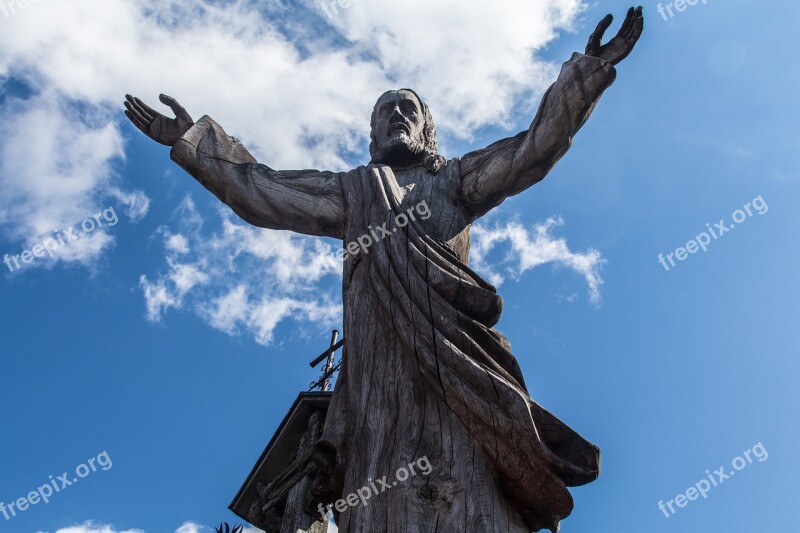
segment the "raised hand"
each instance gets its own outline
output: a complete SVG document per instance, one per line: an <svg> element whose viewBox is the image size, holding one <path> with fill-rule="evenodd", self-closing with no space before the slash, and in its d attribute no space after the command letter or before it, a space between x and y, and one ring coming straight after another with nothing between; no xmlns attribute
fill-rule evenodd
<svg viewBox="0 0 800 533"><path fill-rule="evenodd" d="M643 17L642 6L635 8L631 7L617 35L606 44L602 46L602 39L605 32L612 23L614 17L610 14L603 18L589 39L586 50L586 55L597 57L608 61L614 65L618 64L630 54L642 34L644 22Z"/></svg>
<svg viewBox="0 0 800 533"><path fill-rule="evenodd" d="M159 98L162 103L170 107L177 118L172 119L159 113L148 106L138 98L126 94L125 108L125 114L136 127L153 140L168 146L172 146L195 124L192 118L187 112L174 98L161 94Z"/></svg>

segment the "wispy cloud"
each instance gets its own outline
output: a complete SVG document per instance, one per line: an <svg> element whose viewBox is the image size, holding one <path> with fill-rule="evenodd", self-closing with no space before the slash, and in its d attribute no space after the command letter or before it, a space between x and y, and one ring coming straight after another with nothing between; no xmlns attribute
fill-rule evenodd
<svg viewBox="0 0 800 533"><path fill-rule="evenodd" d="M149 320L158 322L169 309L189 308L211 326L230 335L250 333L258 343L270 344L274 330L281 321L288 318L313 322L325 328L340 321L340 286L341 263L334 254L335 248L319 239L252 227L237 221L229 210L221 207L217 211L221 226L217 231L209 232L203 229L206 224L190 198L186 197L175 213L176 227L162 227L158 232L166 257L166 268L152 279L144 274L140 279ZM332 282L326 289L321 282L328 276Z"/></svg>
<svg viewBox="0 0 800 533"><path fill-rule="evenodd" d="M506 124L521 97L536 97L555 76L555 66L536 57L535 52L554 39L559 29L569 28L582 8L581 0L546 0L524 3L513 0L496 0L490 4L445 0L433 3L423 0L362 1L331 22L312 0L296 2L240 0L222 3L201 0L73 0L35 4L16 14L0 33L0 150L0 233L15 243L40 240L41 235L78 220L113 196L139 218L147 212L147 198L115 173L125 158L121 99L127 91L157 105L156 95L164 91L177 97L196 116L212 114L272 167L344 169L367 156L369 113L379 93L399 85L417 87L428 99L446 137L469 138L472 129L489 124ZM91 262L112 242L107 239L64 260ZM533 98L524 111L533 112ZM485 31L502 26L503 32Z"/></svg>
<svg viewBox="0 0 800 533"><path fill-rule="evenodd" d="M556 267L566 267L583 276L588 286L590 300L595 304L600 303L600 288L603 282L599 271L604 261L599 251L592 248L583 253L571 251L564 238L557 238L552 235L553 228L564 225L562 217L550 217L544 222L538 224L530 231L517 222L496 223L490 226L478 224L472 228L473 239L470 257L473 267L497 286L503 283L506 275L517 279L527 271L542 265L550 264ZM509 247L507 252L500 262L488 260L489 254L496 248L506 243Z"/></svg>
<svg viewBox="0 0 800 533"><path fill-rule="evenodd" d="M113 525L100 525L93 521L87 521L80 525L76 525L56 530L55 533L146 533L144 530L136 529L116 530ZM215 529L188 521L176 529L174 533L212 533ZM242 533L259 533L260 530L250 527L245 527ZM37 533L46 533L40 531Z"/></svg>
<svg viewBox="0 0 800 533"><path fill-rule="evenodd" d="M123 94L134 93L158 108L157 95L163 91L178 98L196 118L209 113L249 147L257 158L275 168L316 168L341 171L368 160L368 121L375 99L388 88L414 86L430 104L445 150L468 139L478 127L512 125L520 112L528 123L540 95L556 75L559 67L536 54L576 22L585 5L581 0L464 2L460 0L362 0L330 20L313 0L235 0L227 3L205 0L75 0L34 4L16 14L0 35L0 234L16 248L113 203L135 220L148 213L149 198L123 178L126 135L142 135L122 117ZM303 320L337 320L339 301L337 291L319 290L320 279L339 272L323 241L245 227L224 212L222 230L210 235L202 226L161 229L165 268L141 278L148 318L157 322L171 309L190 309L215 328L230 334L250 333L261 343L270 343L276 325L290 315ZM100 233L84 248L74 248L64 260L92 265L113 242L113 235Z"/></svg>
<svg viewBox="0 0 800 533"><path fill-rule="evenodd" d="M112 525L101 525L91 521L87 521L80 525L76 525L56 530L55 533L145 533L143 530L137 529L116 530ZM41 531L40 531L37 533L46 533Z"/></svg>
<svg viewBox="0 0 800 533"><path fill-rule="evenodd" d="M49 90L27 99L9 98L0 101L0 184L0 228L9 241L19 243L25 248L85 219L114 203L132 222L142 218L148 211L149 201L142 192L126 187L114 169L114 162L124 160L123 141L109 112L101 107L81 105ZM92 264L113 241L113 232L103 228L86 238L58 251L54 260Z"/></svg>

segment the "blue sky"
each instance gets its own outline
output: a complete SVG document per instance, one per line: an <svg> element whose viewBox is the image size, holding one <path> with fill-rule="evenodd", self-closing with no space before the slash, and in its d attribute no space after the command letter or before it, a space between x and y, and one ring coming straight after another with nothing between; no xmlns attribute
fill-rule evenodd
<svg viewBox="0 0 800 533"><path fill-rule="evenodd" d="M432 3L456 21L439 31L433 49L449 49L447 58L427 52L391 4L360 0L331 21L312 4L270 3L257 14L247 2L109 2L37 2L0 22L0 254L16 254L58 231L113 206L119 220L59 250L57 259L41 259L0 277L1 362L0 502L9 503L105 451L113 464L7 521L0 514L0 532L146 531L191 533L234 518L226 508L298 392L318 376L306 364L327 345L331 329L340 325L338 265L325 258L337 242L247 228L169 159L168 149L145 138L121 116L123 94L131 91L155 106L159 90L176 96L196 118L209 113L271 167L344 169L366 162L369 111L382 89L416 86L431 106L445 156L457 156L528 127L541 94L573 51L582 51L595 23L611 11L617 29L628 3L543 0L515 14L513 2ZM797 470L797 374L796 282L800 153L798 83L792 40L800 11L798 3L707 0L663 20L655 2L645 5L646 33L567 154L545 181L506 202L478 225L501 241L473 260L498 285L506 307L498 329L508 336L534 398L603 450L603 471L598 482L573 490L577 506L562 532L679 532L789 530L799 522L791 512ZM720 468L760 443L769 454L668 518L657 508ZM670 253L759 196L766 207L667 272L657 256ZM567 250L538 265L530 259L561 241ZM201 10L192 25L169 19L181 10ZM594 253L603 259L581 269L569 265ZM592 274L603 278L595 299L588 284ZM562 222L534 238L550 217ZM508 228L525 227L524 240ZM402 60L411 51L418 63Z"/></svg>

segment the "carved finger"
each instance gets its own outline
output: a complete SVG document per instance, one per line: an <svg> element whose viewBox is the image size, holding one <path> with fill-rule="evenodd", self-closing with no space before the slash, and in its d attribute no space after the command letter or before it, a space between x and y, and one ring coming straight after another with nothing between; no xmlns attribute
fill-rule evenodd
<svg viewBox="0 0 800 533"><path fill-rule="evenodd" d="M618 59L617 62L618 63L627 58L633 50L639 39L642 33L644 21L640 15L634 22L634 24L631 30L623 42L622 48L623 50Z"/></svg>
<svg viewBox="0 0 800 533"><path fill-rule="evenodd" d="M170 107L173 112L177 118L187 121L192 122L192 118L184 108L173 98L165 94L161 94L159 98L161 102Z"/></svg>
<svg viewBox="0 0 800 533"><path fill-rule="evenodd" d="M151 120L153 119L137 104L136 99L132 95L126 94L126 101L125 103L127 108L136 113L142 117Z"/></svg>
<svg viewBox="0 0 800 533"><path fill-rule="evenodd" d="M134 97L134 101L137 106L147 113L145 114L154 118L160 114L146 104L140 99L138 97Z"/></svg>
<svg viewBox="0 0 800 533"><path fill-rule="evenodd" d="M638 41L643 31L644 23L644 19L642 10L642 6L637 9L637 16L633 26L632 37L633 41Z"/></svg>
<svg viewBox="0 0 800 533"><path fill-rule="evenodd" d="M126 108L131 115L136 117L138 121L148 126L153 121L137 109L135 105L130 102L126 101L124 104Z"/></svg>
<svg viewBox="0 0 800 533"><path fill-rule="evenodd" d="M132 104L128 102L125 102L125 106L127 110L141 122L146 125L148 125L152 122L149 118L145 116Z"/></svg>
<svg viewBox="0 0 800 533"><path fill-rule="evenodd" d="M127 110L126 109L125 113L128 118L136 125L141 129L149 131L151 123L146 120L139 115L135 111Z"/></svg>
<svg viewBox="0 0 800 533"><path fill-rule="evenodd" d="M613 20L613 15L609 14L599 22L595 30L590 37L587 47L587 52L591 55L595 55L598 53L601 46L603 36Z"/></svg>
<svg viewBox="0 0 800 533"><path fill-rule="evenodd" d="M143 133L149 137L152 135L149 130L149 126L146 125L142 122L130 111L126 110L124 113L133 124Z"/></svg>
<svg viewBox="0 0 800 533"><path fill-rule="evenodd" d="M634 7L630 7L627 13L624 21L617 35L618 37L627 38L633 26L635 18L635 11Z"/></svg>
<svg viewBox="0 0 800 533"><path fill-rule="evenodd" d="M147 112L142 106L140 101L134 97L126 97L127 99L125 103L127 108L134 112L144 119L148 122L153 122L155 115Z"/></svg>
<svg viewBox="0 0 800 533"><path fill-rule="evenodd" d="M156 119L159 114L151 110L147 112L146 106L143 106L141 101L135 98L133 105L134 109L138 111L139 115L142 116L151 122Z"/></svg>
<svg viewBox="0 0 800 533"><path fill-rule="evenodd" d="M639 39L643 31L643 19L640 19L640 20L635 27L635 28L631 37L631 42L636 43Z"/></svg>
<svg viewBox="0 0 800 533"><path fill-rule="evenodd" d="M633 39L638 27L639 29L642 25L643 21L643 16L641 8L637 8L634 13L632 23L629 28L626 36L626 40Z"/></svg>

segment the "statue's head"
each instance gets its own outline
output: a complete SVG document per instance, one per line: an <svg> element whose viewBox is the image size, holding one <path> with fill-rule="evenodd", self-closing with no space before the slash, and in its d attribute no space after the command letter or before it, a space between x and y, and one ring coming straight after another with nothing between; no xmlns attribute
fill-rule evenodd
<svg viewBox="0 0 800 533"><path fill-rule="evenodd" d="M370 152L372 163L380 163L395 167L405 167L424 163L430 172L437 173L445 161L438 153L438 145L436 137L436 129L428 107L412 89L400 89L386 92L378 100L373 110L371 119Z"/></svg>

